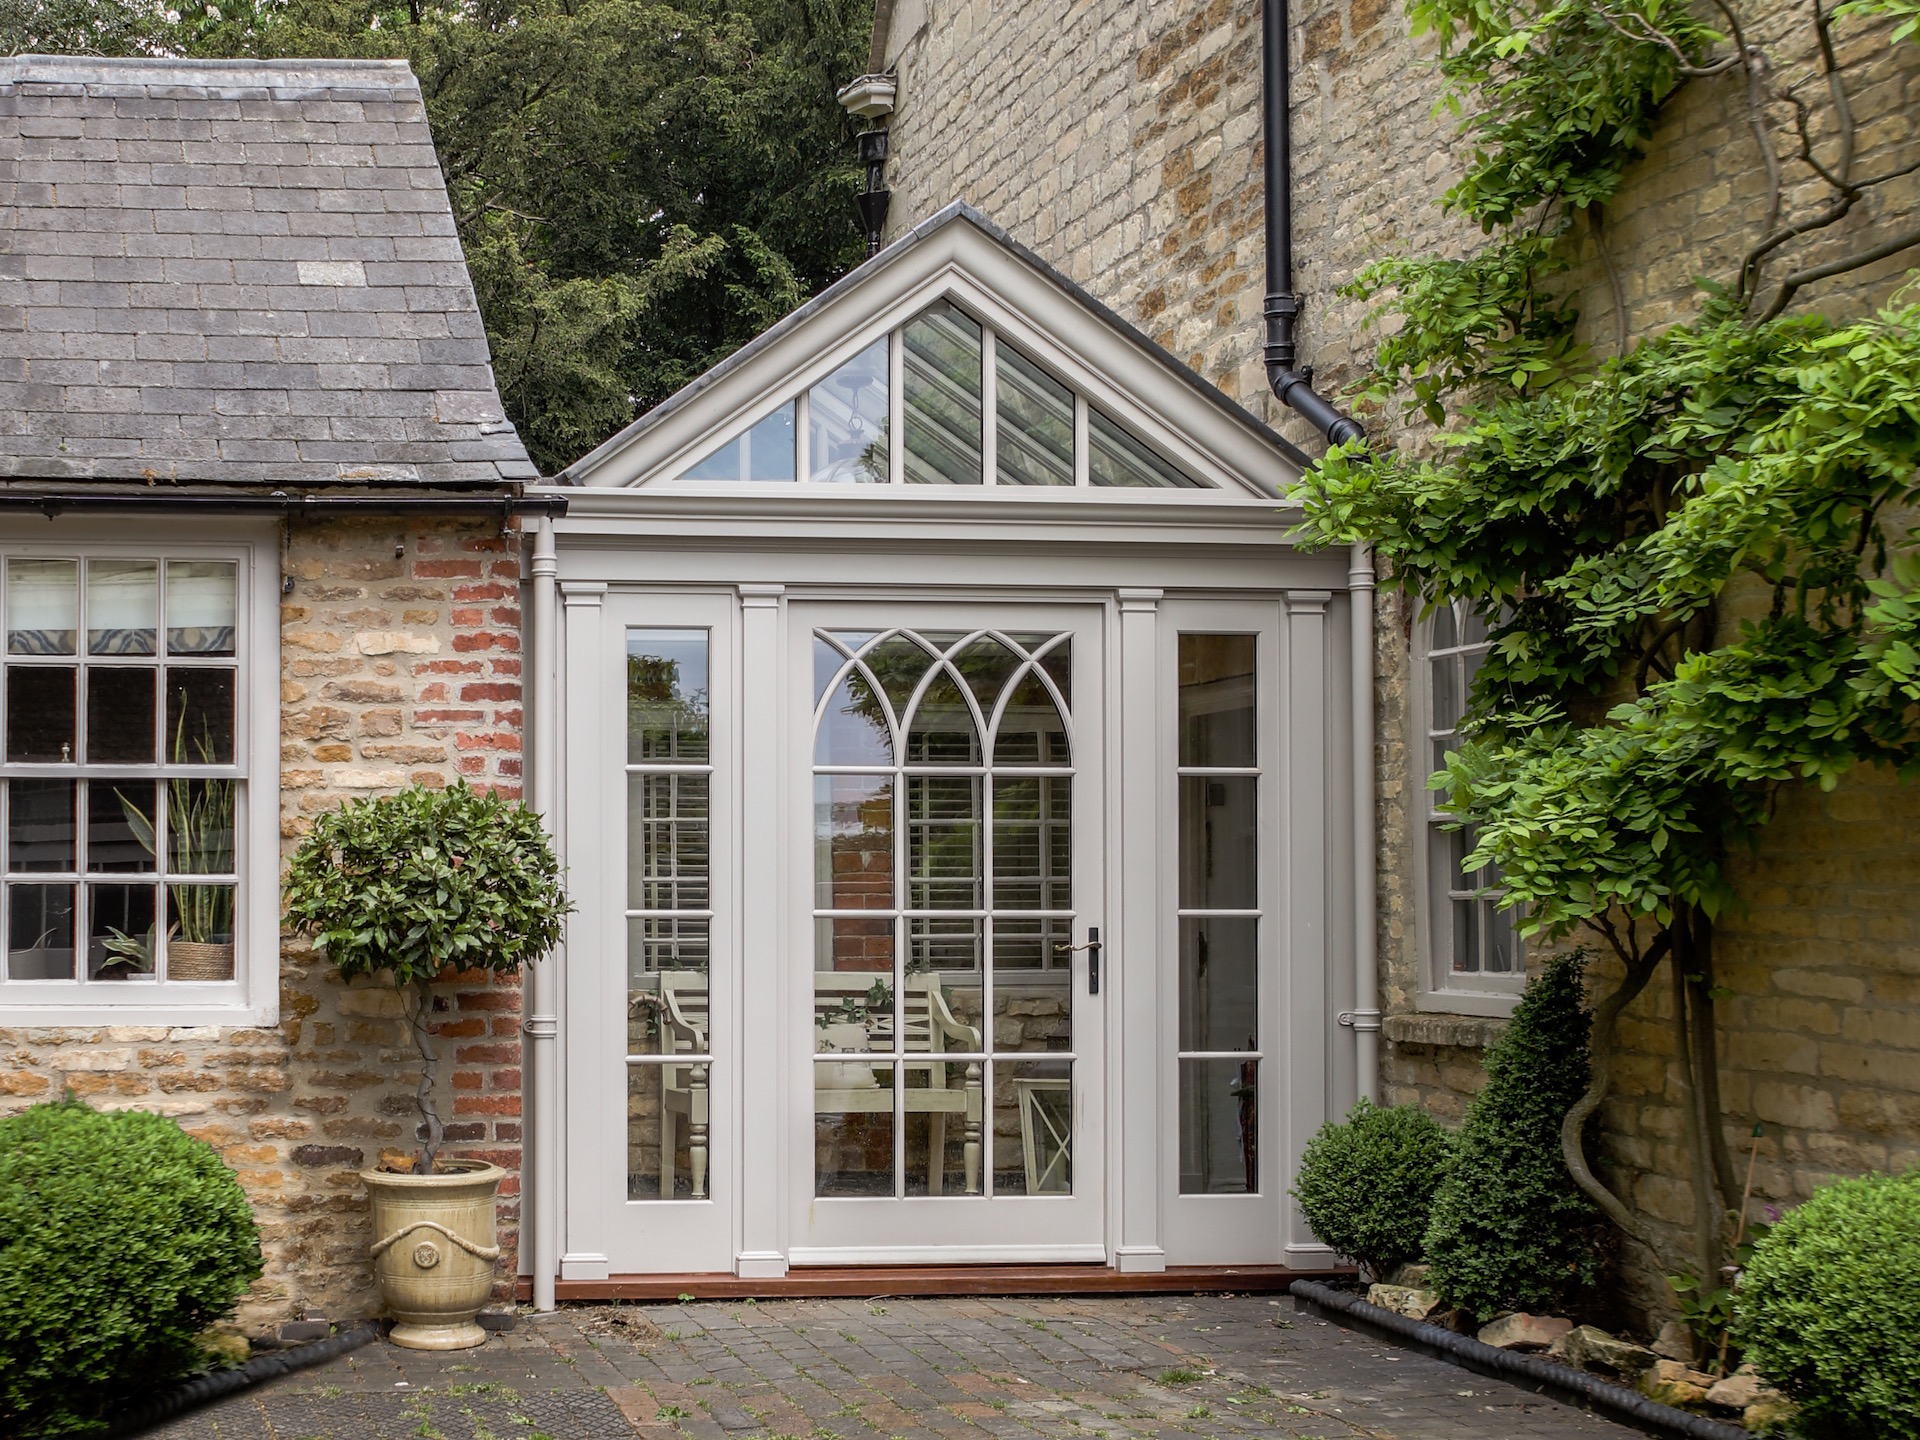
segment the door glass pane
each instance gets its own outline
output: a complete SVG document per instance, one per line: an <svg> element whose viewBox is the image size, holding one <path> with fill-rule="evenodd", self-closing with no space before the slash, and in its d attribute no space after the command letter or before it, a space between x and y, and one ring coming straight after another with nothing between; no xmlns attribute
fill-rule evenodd
<svg viewBox="0 0 1920 1440"><path fill-rule="evenodd" d="M965 679L983 716L990 721L994 707L1008 680L1022 662L1020 657L997 638L987 635L976 638L952 654L952 663Z"/></svg>
<svg viewBox="0 0 1920 1440"><path fill-rule="evenodd" d="M155 655L158 620L158 563L139 560L95 559L87 562L87 621L89 654L99 655Z"/></svg>
<svg viewBox="0 0 1920 1440"><path fill-rule="evenodd" d="M1072 953L1062 947L1072 944L1072 922L1062 917L995 917L992 1044L997 1053L1061 1052L1072 1049Z"/></svg>
<svg viewBox="0 0 1920 1440"><path fill-rule="evenodd" d="M88 955L88 978L96 980L127 980L152 977L156 970L155 888L151 885L93 884L87 889L92 913Z"/></svg>
<svg viewBox="0 0 1920 1440"><path fill-rule="evenodd" d="M708 775L682 773L628 774L628 908L651 910L702 910L709 905L708 842Z"/></svg>
<svg viewBox="0 0 1920 1440"><path fill-rule="evenodd" d="M984 924L980 917L933 915L909 919L906 971L909 984L928 985L928 976L945 986L944 999L957 1022L977 1029L980 1019L978 1004ZM967 1036L965 1042L971 1048L979 1049L979 1035ZM961 1044L960 1037L949 1037L950 1044ZM954 986L968 986L964 996Z"/></svg>
<svg viewBox="0 0 1920 1440"><path fill-rule="evenodd" d="M88 786L87 869L92 872L151 872L155 869L154 832L156 785L151 781L92 781Z"/></svg>
<svg viewBox="0 0 1920 1440"><path fill-rule="evenodd" d="M1187 776L1179 777L1180 906L1185 909L1252 909L1258 906L1257 804L1257 777L1247 776Z"/></svg>
<svg viewBox="0 0 1920 1440"><path fill-rule="evenodd" d="M826 1059L814 1061L815 1109L816 1196L884 1197L894 1194L894 1064L889 1061Z"/></svg>
<svg viewBox="0 0 1920 1440"><path fill-rule="evenodd" d="M709 1196L712 1177L710 1063L632 1063L627 1066L628 1200L705 1200Z"/></svg>
<svg viewBox="0 0 1920 1440"><path fill-rule="evenodd" d="M1032 776L1011 775L994 778L993 905L1001 909L1067 909L1071 907L1071 777L1050 775Z"/></svg>
<svg viewBox="0 0 1920 1440"><path fill-rule="evenodd" d="M902 330L903 362L904 478L910 483L982 484L983 470L982 333L976 321L946 302L937 303L908 323Z"/></svg>
<svg viewBox="0 0 1920 1440"><path fill-rule="evenodd" d="M816 483L883 483L889 480L887 367L888 343L883 336L809 391L809 478Z"/></svg>
<svg viewBox="0 0 1920 1440"><path fill-rule="evenodd" d="M996 1195L1066 1195L1072 1192L1073 1093L1071 1061L998 1061L994 1064L993 1183Z"/></svg>
<svg viewBox="0 0 1920 1440"><path fill-rule="evenodd" d="M158 673L152 668L128 668L93 665L87 669L87 759L91 764L114 763L152 764L156 761L155 710L155 686Z"/></svg>
<svg viewBox="0 0 1920 1440"><path fill-rule="evenodd" d="M905 634L893 634L872 646L861 655L862 666L883 689L894 718L898 723L906 714L923 677L933 661L930 641Z"/></svg>
<svg viewBox="0 0 1920 1440"><path fill-rule="evenodd" d="M690 480L753 481L794 481L795 475L794 403L788 402L752 426L749 430L688 469L680 478Z"/></svg>
<svg viewBox="0 0 1920 1440"><path fill-rule="evenodd" d="M1179 1122L1180 1188L1181 1194L1237 1194L1258 1192L1258 1059L1180 1059L1180 1118Z"/></svg>
<svg viewBox="0 0 1920 1440"><path fill-rule="evenodd" d="M1251 1051L1259 1048L1257 1030L1258 920L1253 917L1185 917L1180 920L1179 1047L1191 1051Z"/></svg>
<svg viewBox="0 0 1920 1440"><path fill-rule="evenodd" d="M636 629L627 631L628 762L704 763L708 758L709 699L707 631L695 629L663 630Z"/></svg>
<svg viewBox="0 0 1920 1440"><path fill-rule="evenodd" d="M1257 763L1255 712L1254 635L1183 634L1179 638L1179 764L1196 767L1251 767Z"/></svg>
<svg viewBox="0 0 1920 1440"><path fill-rule="evenodd" d="M932 679L923 691L909 723L906 760L909 765L946 765L971 766L981 764L981 747L975 722L968 701L962 694L951 673L944 671Z"/></svg>
<svg viewBox="0 0 1920 1440"><path fill-rule="evenodd" d="M43 872L72 873L76 866L76 782L64 780L15 779L6 783L9 802L9 869L16 873Z"/></svg>
<svg viewBox="0 0 1920 1440"><path fill-rule="evenodd" d="M8 912L8 942L7 975L10 980L71 980L75 978L74 925L75 886L71 885L15 884L7 886Z"/></svg>
<svg viewBox="0 0 1920 1440"><path fill-rule="evenodd" d="M226 764L234 760L234 721L235 673L228 668L167 668L167 758L178 764Z"/></svg>
<svg viewBox="0 0 1920 1440"><path fill-rule="evenodd" d="M73 667L8 665L6 677L6 757L9 762L71 763L78 758L75 737L77 671Z"/></svg>
<svg viewBox="0 0 1920 1440"><path fill-rule="evenodd" d="M816 908L833 910L891 908L893 904L894 839L891 775L857 774L822 774L815 777L815 844Z"/></svg>
<svg viewBox="0 0 1920 1440"><path fill-rule="evenodd" d="M985 1061L976 1060L918 1061L902 1064L904 1085L905 1161L904 1190L907 1195L980 1195Z"/></svg>
<svg viewBox="0 0 1920 1440"><path fill-rule="evenodd" d="M918 910L977 910L983 906L980 810L981 779L974 775L908 775L907 780L909 907Z"/></svg>
<svg viewBox="0 0 1920 1440"><path fill-rule="evenodd" d="M6 609L9 653L17 655L74 655L78 626L78 561L14 558L6 562Z"/></svg>
<svg viewBox="0 0 1920 1440"><path fill-rule="evenodd" d="M1123 429L1096 407L1089 406L1089 474L1091 484L1098 486L1167 488L1202 488L1200 484Z"/></svg>
<svg viewBox="0 0 1920 1440"><path fill-rule="evenodd" d="M994 759L995 766L1065 766L1070 764L1070 751L1065 723L1046 683L1034 668L1024 671L1001 713L995 736Z"/></svg>
<svg viewBox="0 0 1920 1440"><path fill-rule="evenodd" d="M861 667L856 666L845 676L825 704L817 732L815 763L831 765L892 765L893 750L887 706L877 685Z"/></svg>
<svg viewBox="0 0 1920 1440"><path fill-rule="evenodd" d="M1002 341L996 346L997 422L997 479L999 484L1070 486L1074 484L1073 434L1073 396L1070 390Z"/></svg>
<svg viewBox="0 0 1920 1440"><path fill-rule="evenodd" d="M167 565L167 587L166 604L169 655L229 656L235 654L236 566L231 562L201 561L170 561Z"/></svg>

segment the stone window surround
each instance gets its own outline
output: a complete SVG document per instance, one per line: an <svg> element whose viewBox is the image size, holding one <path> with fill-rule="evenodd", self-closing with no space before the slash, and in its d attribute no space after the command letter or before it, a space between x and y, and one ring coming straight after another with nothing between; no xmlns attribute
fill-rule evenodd
<svg viewBox="0 0 1920 1440"><path fill-rule="evenodd" d="M1450 937L1436 922L1435 887L1430 840L1433 822L1425 784L1429 771L1429 734L1432 700L1428 656L1432 617L1425 613L1416 620L1412 632L1409 734L1412 780L1418 799L1407 807L1411 819L1416 905L1417 982L1414 999L1416 1012L1499 1018L1510 1015L1525 984L1524 952L1518 957L1521 962L1512 973L1456 973L1450 965Z"/></svg>
<svg viewBox="0 0 1920 1440"><path fill-rule="evenodd" d="M0 987L0 1027L125 1024L268 1026L278 1020L279 646L278 642L279 528L276 522L206 519L186 521L155 515L132 518L63 517L52 523L37 517L0 522L0 549L9 557L86 557L231 560L237 563L236 624L235 762L240 771L235 806L236 903L234 981L199 984L50 984L45 1000L21 999L12 986ZM8 774L30 773L22 767L5 767Z"/></svg>

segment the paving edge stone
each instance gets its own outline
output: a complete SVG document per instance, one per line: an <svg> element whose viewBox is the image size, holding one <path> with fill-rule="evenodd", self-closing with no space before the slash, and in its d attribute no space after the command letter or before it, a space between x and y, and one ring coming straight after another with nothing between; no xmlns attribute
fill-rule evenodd
<svg viewBox="0 0 1920 1440"><path fill-rule="evenodd" d="M1588 1374L1535 1356L1489 1346L1471 1337L1372 1305L1360 1297L1311 1281L1297 1280L1288 1288L1296 1303L1334 1323L1362 1328L1483 1376L1501 1380L1574 1407L1596 1411L1651 1435L1699 1440L1754 1440L1753 1432L1652 1401L1637 1392Z"/></svg>
<svg viewBox="0 0 1920 1440"><path fill-rule="evenodd" d="M199 1375L174 1388L117 1414L110 1423L109 1437L132 1437L184 1411L288 1373L314 1366L370 1343L382 1333L378 1322L367 1321L324 1339L283 1350L262 1354L237 1367Z"/></svg>

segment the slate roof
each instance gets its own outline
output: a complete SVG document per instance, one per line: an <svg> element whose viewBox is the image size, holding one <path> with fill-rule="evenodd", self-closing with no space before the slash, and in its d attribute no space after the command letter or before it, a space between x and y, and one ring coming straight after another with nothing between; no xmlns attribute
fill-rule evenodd
<svg viewBox="0 0 1920 1440"><path fill-rule="evenodd" d="M0 481L147 481L316 487L387 485L496 486L538 478L500 402L418 84L403 61L203 61L22 56L0 59Z"/></svg>

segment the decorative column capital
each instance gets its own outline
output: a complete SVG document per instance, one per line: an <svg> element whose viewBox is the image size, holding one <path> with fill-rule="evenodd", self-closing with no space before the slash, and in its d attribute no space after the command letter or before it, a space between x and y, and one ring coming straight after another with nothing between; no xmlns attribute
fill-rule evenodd
<svg viewBox="0 0 1920 1440"><path fill-rule="evenodd" d="M741 583L737 587L743 609L777 609L787 587L778 583Z"/></svg>
<svg viewBox="0 0 1920 1440"><path fill-rule="evenodd" d="M1123 614L1132 613L1155 613L1165 592L1161 588L1121 588L1116 591L1120 610Z"/></svg>
<svg viewBox="0 0 1920 1440"><path fill-rule="evenodd" d="M569 609L585 607L599 608L603 605L609 586L604 582L561 581L560 586L563 602Z"/></svg>

